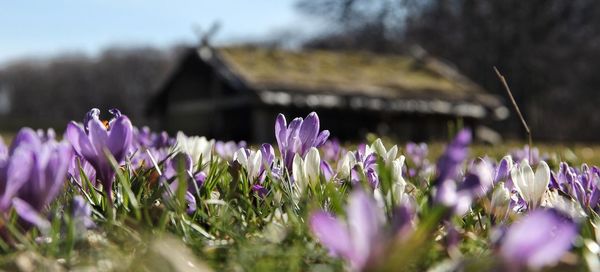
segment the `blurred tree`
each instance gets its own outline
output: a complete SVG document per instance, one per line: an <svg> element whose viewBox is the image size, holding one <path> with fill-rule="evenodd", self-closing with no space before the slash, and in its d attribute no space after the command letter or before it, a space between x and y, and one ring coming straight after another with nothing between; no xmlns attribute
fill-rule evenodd
<svg viewBox="0 0 600 272"><path fill-rule="evenodd" d="M91 107L106 109L117 107L140 124L147 122L144 118L144 108L149 98L173 65L177 49L161 50L147 47L131 48L112 47L105 50L98 56L93 58L80 54L66 54L45 60L21 60L10 63L0 70L0 81L11 90L12 106L11 112L2 117L3 125L0 129L14 129L24 125L39 127L55 126L62 127L71 119L80 120Z"/></svg>
<svg viewBox="0 0 600 272"><path fill-rule="evenodd" d="M358 49L382 52L398 52L403 44L402 27L404 23L406 0L381 0L377 1L365 0L302 0L297 3L297 7L304 13L320 17L330 24L329 31L308 41L304 46L308 48L335 49Z"/></svg>
<svg viewBox="0 0 600 272"><path fill-rule="evenodd" d="M600 67L600 15L600 1L590 0L412 0L385 0L379 1L357 0L300 0L297 5L301 11L324 18L333 25L333 30L307 42L306 47L372 50L378 52L403 52L409 45L418 44L434 55L451 61L464 73L488 89L505 96L491 67L495 65L506 75L518 101L523 108L537 138L559 139L596 140L600 138L600 118L593 114L595 106L600 100L600 80L595 74ZM520 131L519 123L513 120L505 130L514 133Z"/></svg>

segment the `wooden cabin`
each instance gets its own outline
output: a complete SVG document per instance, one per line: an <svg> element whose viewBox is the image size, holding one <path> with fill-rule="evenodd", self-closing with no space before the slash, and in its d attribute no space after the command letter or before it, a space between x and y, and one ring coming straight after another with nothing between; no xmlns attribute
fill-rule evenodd
<svg viewBox="0 0 600 272"><path fill-rule="evenodd" d="M172 132L181 130L189 134L201 135L224 140L248 140L252 142L274 141L274 117L281 112L289 118L303 116L312 111L316 111L321 119L321 128L330 130L332 136L347 140L359 139L369 132L384 134L402 139L423 140L446 138L448 134L448 123L459 119L471 126L506 117L508 111L500 99L490 94L443 62L428 56L381 55L364 52L296 51L246 46L215 48L208 46L188 49L182 57L179 64L162 85L148 107L148 114L157 120L157 128Z"/></svg>

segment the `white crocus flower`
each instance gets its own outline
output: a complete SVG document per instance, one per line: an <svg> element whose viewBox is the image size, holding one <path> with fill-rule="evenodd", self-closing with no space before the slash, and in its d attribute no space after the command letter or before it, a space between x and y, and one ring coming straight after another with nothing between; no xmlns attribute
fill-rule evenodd
<svg viewBox="0 0 600 272"><path fill-rule="evenodd" d="M392 166L391 170L392 180L393 184L399 186L402 190L403 193L406 185L406 181L404 179L402 175L402 169L404 165L405 160L405 156L402 155L398 158L393 160L392 162Z"/></svg>
<svg viewBox="0 0 600 272"><path fill-rule="evenodd" d="M355 164L356 164L356 160L354 154L351 152L347 152L338 163L337 170L337 177L341 179L345 179L350 177L351 175L351 171Z"/></svg>
<svg viewBox="0 0 600 272"><path fill-rule="evenodd" d="M497 218L502 219L506 216L509 210L510 206L511 197L510 190L505 186L503 182L499 182L495 187L492 194L491 201L491 206L492 212Z"/></svg>
<svg viewBox="0 0 600 272"><path fill-rule="evenodd" d="M215 140L209 140L205 137L191 136L187 136L181 131L177 133L175 148L176 151L184 153L189 155L192 159L193 164L196 168L199 165L204 165L209 162L211 158L211 154L214 144Z"/></svg>
<svg viewBox="0 0 600 272"><path fill-rule="evenodd" d="M293 171L292 175L294 180L294 185L296 193L298 198L301 196L308 184L318 182L320 174L320 167L321 161L320 156L318 150L313 146L306 155L305 159L301 159L303 158L297 154L296 154L293 161L292 171Z"/></svg>
<svg viewBox="0 0 600 272"><path fill-rule="evenodd" d="M247 156L246 152L244 148L240 148L239 150L234 153L234 161L236 161L246 169L249 179L253 180L257 179L260 173L262 162L262 153L257 151L250 150L250 156Z"/></svg>
<svg viewBox="0 0 600 272"><path fill-rule="evenodd" d="M402 176L402 169L404 165L405 158L402 154L400 157L392 161L391 175L392 181L391 191L384 197L381 191L381 187L374 190L374 196L380 207L383 207L384 203L387 202L389 206L394 206L399 204L405 198L405 194L406 182ZM392 201L391 195L393 194L395 198L395 203L391 203Z"/></svg>
<svg viewBox="0 0 600 272"><path fill-rule="evenodd" d="M537 207L540 203L546 191L550 181L550 170L547 164L543 161L540 162L535 174L532 169L527 160L523 160L518 167L513 168L511 175L513 181L516 189L523 199L527 202L530 209Z"/></svg>
<svg viewBox="0 0 600 272"><path fill-rule="evenodd" d="M372 144L370 149L374 150L375 153L382 157L386 164L386 165L390 165L392 161L396 159L398 151L398 147L395 145L391 148L388 151L383 144L383 143L380 138L378 138Z"/></svg>

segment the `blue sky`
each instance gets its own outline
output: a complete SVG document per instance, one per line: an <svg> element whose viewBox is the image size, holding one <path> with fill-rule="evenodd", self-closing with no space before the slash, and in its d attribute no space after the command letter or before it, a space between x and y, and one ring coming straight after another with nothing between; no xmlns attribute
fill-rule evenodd
<svg viewBox="0 0 600 272"><path fill-rule="evenodd" d="M207 28L215 21L220 21L222 26L216 38L216 42L223 43L265 37L275 32L290 28L311 32L316 26L301 16L294 7L295 0L171 0L56 0L52 1L18 0L0 2L0 64L15 58L26 56L42 57L67 51L77 51L94 54L107 45L142 45L147 44L161 47L168 46L177 42L194 42L196 38L192 26Z"/></svg>

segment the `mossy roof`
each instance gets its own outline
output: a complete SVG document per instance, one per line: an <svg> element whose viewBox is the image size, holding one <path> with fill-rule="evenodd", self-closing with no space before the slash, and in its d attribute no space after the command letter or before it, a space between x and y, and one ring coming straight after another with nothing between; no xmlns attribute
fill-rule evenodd
<svg viewBox="0 0 600 272"><path fill-rule="evenodd" d="M389 98L434 99L453 101L463 100L480 103L489 106L500 106L498 99L488 94L480 87L443 62L431 57L419 59L403 55L383 55L364 52L338 52L317 50L294 51L257 47L226 47L217 49L223 60L232 71L254 88L269 90L284 90L300 92L329 93L341 95L359 95Z"/></svg>

